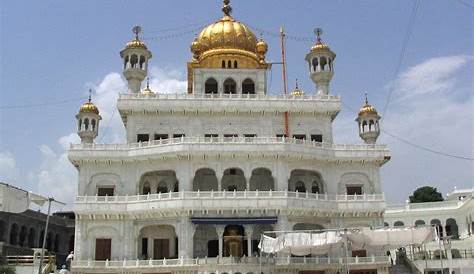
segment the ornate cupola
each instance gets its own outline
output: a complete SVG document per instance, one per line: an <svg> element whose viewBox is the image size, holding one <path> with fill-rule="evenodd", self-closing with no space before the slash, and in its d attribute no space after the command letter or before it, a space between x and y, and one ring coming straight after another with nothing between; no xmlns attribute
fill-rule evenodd
<svg viewBox="0 0 474 274"><path fill-rule="evenodd" d="M323 43L321 38L322 32L322 28L316 28L314 33L318 36L315 44L305 58L309 65L309 70L311 79L316 85L316 95L328 95L330 82L334 74L334 61L336 54L331 50L327 44Z"/></svg>
<svg viewBox="0 0 474 274"><path fill-rule="evenodd" d="M135 38L126 44L124 49L119 53L123 60L123 74L128 82L128 93L136 93L140 92L140 87L142 82L147 75L148 66L148 62L152 57L152 55L143 41L140 40L139 35L142 29L138 26L135 26L132 30L135 35Z"/></svg>
<svg viewBox="0 0 474 274"><path fill-rule="evenodd" d="M83 104L80 108L79 112L76 116L77 122L77 133L81 139L81 143L85 144L86 143L93 143L94 139L98 136L99 124L101 117L99 114L99 111L96 105L91 102L91 95L92 91L89 89L89 97L88 101Z"/></svg>
<svg viewBox="0 0 474 274"><path fill-rule="evenodd" d="M380 133L379 123L381 116L379 116L377 110L373 106L368 103L367 94L365 97L365 103L360 109L356 121L358 122L359 130L359 136L363 139L365 143L370 144L375 144L378 137Z"/></svg>

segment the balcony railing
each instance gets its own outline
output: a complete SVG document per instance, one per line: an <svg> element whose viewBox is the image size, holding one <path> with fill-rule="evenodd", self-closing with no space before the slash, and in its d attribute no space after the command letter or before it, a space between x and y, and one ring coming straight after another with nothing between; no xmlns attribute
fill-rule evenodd
<svg viewBox="0 0 474 274"><path fill-rule="evenodd" d="M234 145L239 144L253 144L257 145L270 144L283 144L298 145L302 147L317 148L334 151L336 150L347 151L388 150L386 145L365 144L361 145L357 144L335 144L290 138L274 137L224 137L183 137L167 139L154 140L146 142L119 144L71 144L70 150L123 150L138 149L142 148L166 146L178 144L230 144Z"/></svg>
<svg viewBox="0 0 474 274"><path fill-rule="evenodd" d="M335 100L339 101L341 97L333 95L323 95L303 96L281 95L272 95L250 94L221 94L223 93L215 94L198 94L176 93L170 93L142 94L140 93L132 94L126 93L128 94L120 94L118 98L122 100L131 99L158 99L162 100L177 99L185 100L208 99L243 100L241 99L252 100L307 100L316 101L331 100Z"/></svg>
<svg viewBox="0 0 474 274"><path fill-rule="evenodd" d="M216 266L251 265L257 266L261 265L266 266L292 266L301 265L319 267L324 267L332 265L338 266L345 264L345 258L317 257L276 257L272 258L248 257L239 258L231 257L226 257L218 258L201 258L187 259L183 258L177 259L149 260L127 260L97 261L87 260L87 261L73 260L72 265L73 269L85 269L89 268L104 269L121 269L144 268L164 268L193 267L214 265ZM388 256L373 256L369 257L348 257L348 265L369 265L380 264L385 265L390 263Z"/></svg>
<svg viewBox="0 0 474 274"><path fill-rule="evenodd" d="M189 192L186 191L182 192L176 192L129 196L77 196L74 211L92 213L97 212L120 213L153 210L155 211L160 210L194 210L198 209L217 210L251 209L266 210L275 210L298 209L305 211L344 212L380 212L384 210L385 206L385 199L384 194L340 195L336 195L290 192L290 191L200 191Z"/></svg>
<svg viewBox="0 0 474 274"><path fill-rule="evenodd" d="M388 205L387 208L388 213L396 212L396 211L419 210L425 210L429 209L436 210L455 209L458 208L471 199L473 198L469 197L463 200L452 200L436 202L414 203L407 203L403 205Z"/></svg>

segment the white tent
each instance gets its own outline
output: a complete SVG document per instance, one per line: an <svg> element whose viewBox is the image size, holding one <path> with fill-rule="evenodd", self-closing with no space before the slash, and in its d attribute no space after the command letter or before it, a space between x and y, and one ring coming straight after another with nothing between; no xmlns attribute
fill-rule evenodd
<svg viewBox="0 0 474 274"><path fill-rule="evenodd" d="M360 248L368 248L366 247L393 249L406 246L413 244L418 245L438 239L434 227L427 226L425 227L393 228L369 229L371 228L349 229L342 233L342 231L322 231L306 232L290 231L284 232L275 238L263 235L259 245L261 252L266 253L287 253L299 256L310 255L310 254L317 255L325 254L329 252L331 248L341 246L345 239L352 244L353 247Z"/></svg>
<svg viewBox="0 0 474 274"><path fill-rule="evenodd" d="M386 249L394 249L414 244L415 245L420 245L427 242L432 241L437 239L437 234L434 227L428 226L421 226L423 227L389 228L384 228L376 229L364 228L357 232L352 232L347 234L347 238L352 244L354 246L358 248L373 247L383 247Z"/></svg>
<svg viewBox="0 0 474 274"><path fill-rule="evenodd" d="M287 253L299 256L314 254L312 255L319 255L328 253L330 249L341 244L342 239L338 231L314 232L295 232L290 232L282 234L276 238L268 237L270 236L263 235L259 246L260 250L265 253Z"/></svg>

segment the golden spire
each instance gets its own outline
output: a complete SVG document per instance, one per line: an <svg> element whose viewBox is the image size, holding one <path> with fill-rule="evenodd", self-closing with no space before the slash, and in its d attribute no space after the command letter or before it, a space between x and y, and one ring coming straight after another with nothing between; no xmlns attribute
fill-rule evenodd
<svg viewBox="0 0 474 274"><path fill-rule="evenodd" d="M300 90L298 86L298 79L296 78L295 84L295 88L291 93L292 96L304 96L304 94L305 94L303 90Z"/></svg>
<svg viewBox="0 0 474 274"><path fill-rule="evenodd" d="M222 8L222 10L225 16L231 17L232 9L232 7L230 5L230 0L223 0L223 4L224 4Z"/></svg>
<svg viewBox="0 0 474 274"><path fill-rule="evenodd" d="M142 93L144 95L154 95L155 93L150 89L149 84L149 77L147 77L147 79L146 88L142 90L141 94Z"/></svg>

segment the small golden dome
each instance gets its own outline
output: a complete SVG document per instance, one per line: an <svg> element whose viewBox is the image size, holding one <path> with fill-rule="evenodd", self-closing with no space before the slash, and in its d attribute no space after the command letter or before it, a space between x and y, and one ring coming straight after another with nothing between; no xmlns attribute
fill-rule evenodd
<svg viewBox="0 0 474 274"><path fill-rule="evenodd" d="M298 85L298 81L296 78L296 85L294 90L290 93L292 97L293 96L303 96L305 95L304 91L299 89Z"/></svg>
<svg viewBox="0 0 474 274"><path fill-rule="evenodd" d="M264 40L260 38L257 44L256 45L256 49L257 53L261 55L265 55L268 49L268 45L267 44Z"/></svg>
<svg viewBox="0 0 474 274"><path fill-rule="evenodd" d="M98 115L99 115L99 111L97 107L90 101L89 101L85 103L80 107L79 113L94 113Z"/></svg>
<svg viewBox="0 0 474 274"><path fill-rule="evenodd" d="M138 39L139 38L134 38L134 39L128 42L125 47L126 49L131 48L140 48L147 49L147 48L144 42Z"/></svg>
<svg viewBox="0 0 474 274"><path fill-rule="evenodd" d="M193 54L197 54L197 55L199 54L201 50L201 46L197 39L197 36L192 43L191 46L191 50Z"/></svg>
<svg viewBox="0 0 474 274"><path fill-rule="evenodd" d="M366 94L365 101L365 105L360 108L359 112L359 116L367 114L371 114L378 115L378 114L377 110L373 106L368 103L367 95Z"/></svg>
<svg viewBox="0 0 474 274"><path fill-rule="evenodd" d="M330 50L329 46L321 42L317 42L311 49L311 51L328 50Z"/></svg>
<svg viewBox="0 0 474 274"><path fill-rule="evenodd" d="M332 54L333 55L335 55L331 50L329 46L322 41L321 36L323 32L321 28L317 28L315 29L315 33L317 36L316 44L311 47L311 52L328 52Z"/></svg>
<svg viewBox="0 0 474 274"><path fill-rule="evenodd" d="M141 91L141 94L146 95L155 95L155 93L150 89L149 84L149 80L147 77L147 84L146 88Z"/></svg>

